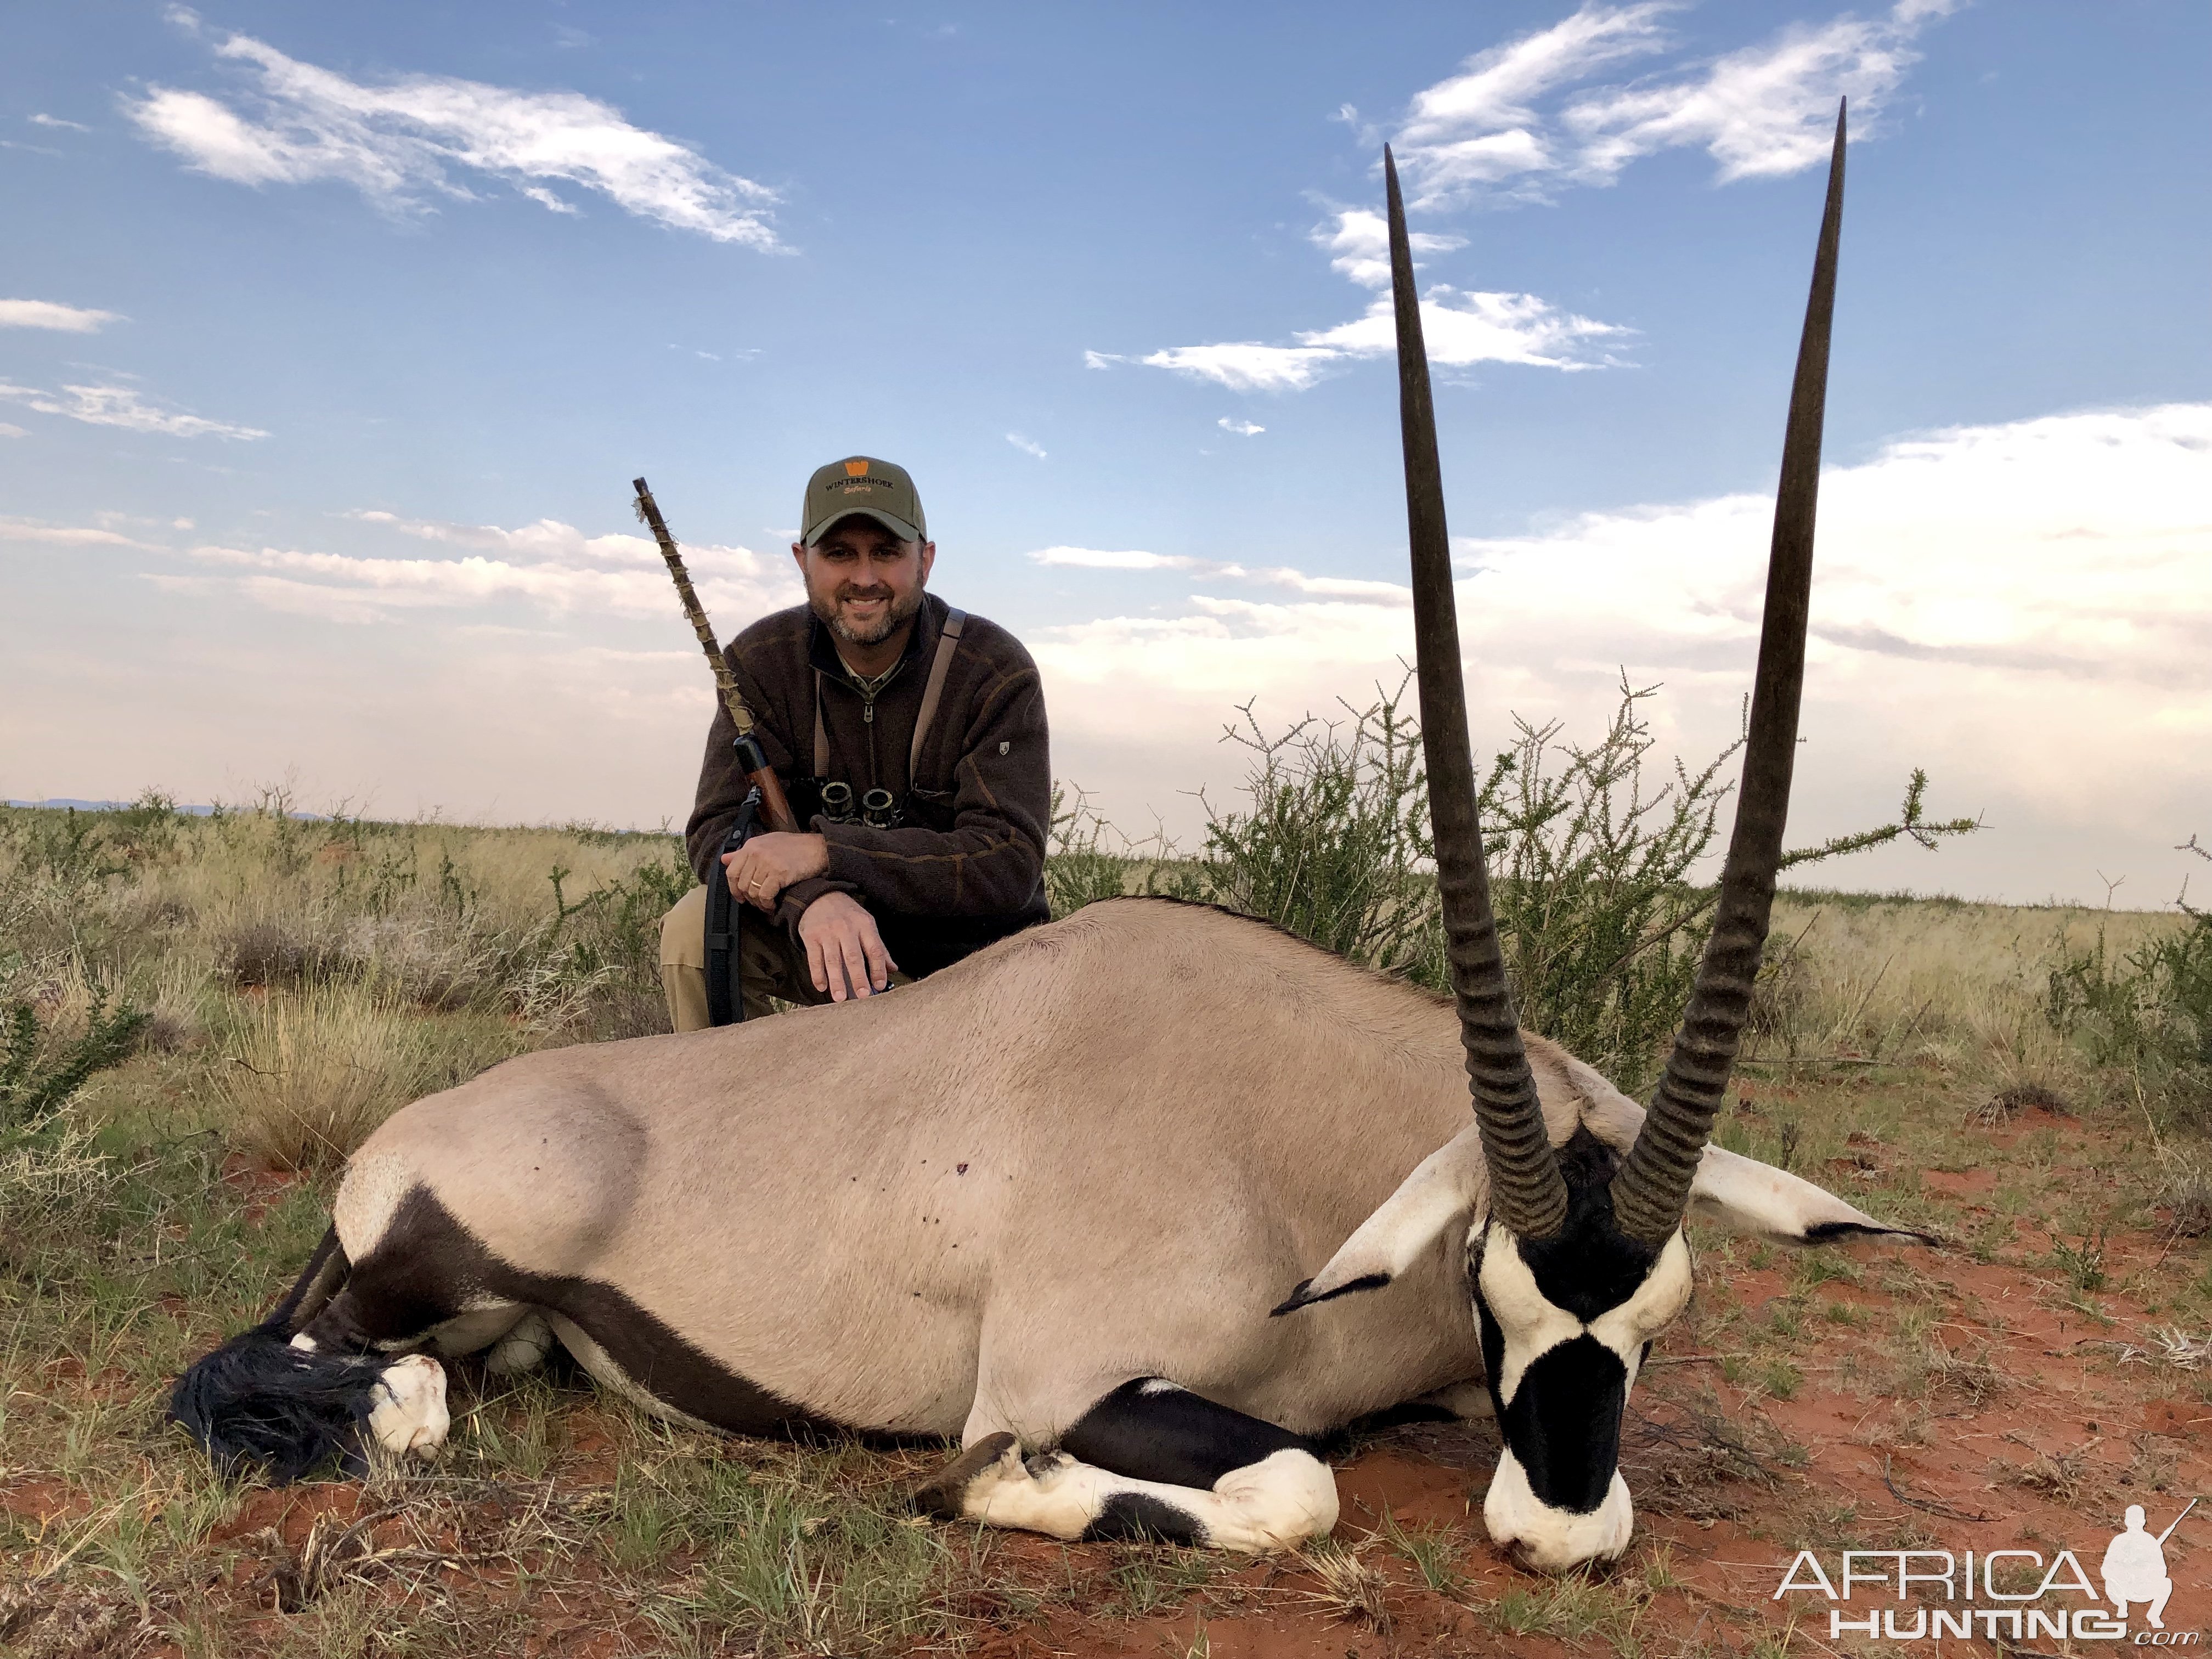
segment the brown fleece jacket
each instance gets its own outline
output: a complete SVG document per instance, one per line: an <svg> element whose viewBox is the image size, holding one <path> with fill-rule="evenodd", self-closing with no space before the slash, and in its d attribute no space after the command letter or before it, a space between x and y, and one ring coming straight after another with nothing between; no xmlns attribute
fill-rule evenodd
<svg viewBox="0 0 2212 1659"><path fill-rule="evenodd" d="M803 815L811 811L817 683L830 744L826 777L850 784L855 799L876 787L905 800L904 823L889 830L813 817L806 827L825 836L830 860L826 874L786 888L775 919L793 935L805 907L827 890L850 891L874 914L893 960L908 974L924 975L1048 915L1042 878L1052 793L1046 719L1038 672L1024 647L1002 628L969 613L912 780L907 774L913 732L948 606L926 593L906 653L870 706L836 654L832 638L804 605L772 614L744 630L726 649L767 758ZM720 877L717 855L749 787L735 764L733 722L718 706L686 834L690 862L704 881Z"/></svg>

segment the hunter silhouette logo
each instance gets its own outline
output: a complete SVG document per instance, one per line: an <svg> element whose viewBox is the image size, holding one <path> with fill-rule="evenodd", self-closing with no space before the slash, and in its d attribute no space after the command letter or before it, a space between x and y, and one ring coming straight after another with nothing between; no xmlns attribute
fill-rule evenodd
<svg viewBox="0 0 2212 1659"><path fill-rule="evenodd" d="M1771 1599L1780 1601L1791 1592L1815 1593L1834 1605L1888 1600L1898 1606L1830 1607L1829 1638L1851 1634L1900 1642L1978 1636L2016 1645L2032 1639L2123 1641L2139 1647L2198 1646L2201 1632L2167 1632L2162 1615L2175 1587L2166 1568L2163 1545L2198 1501L2193 1498L2162 1533L2150 1534L2142 1506L2130 1505L2100 1563L2102 1597L2073 1550L2062 1549L2048 1560L2033 1549L1999 1549L1979 1553L1928 1549L1841 1552L1839 1571L1832 1577L1814 1550L1800 1550ZM2130 1606L2141 1606L2147 1629L2130 1632Z"/></svg>
<svg viewBox="0 0 2212 1659"><path fill-rule="evenodd" d="M2124 1513L2124 1530L2115 1535L2106 1551L2100 1570L2107 1597L2113 1604L2115 1619L2125 1620L2130 1602L2145 1602L2147 1622L2154 1629L2164 1629L2163 1611L2174 1589L2164 1560L2163 1544L2197 1502L2194 1498L2164 1531L2154 1536L2145 1530L2145 1511L2141 1505L2130 1505Z"/></svg>
<svg viewBox="0 0 2212 1659"><path fill-rule="evenodd" d="M855 478L864 477L868 473L870 463L865 459L849 459L843 463L844 468L848 477Z"/></svg>

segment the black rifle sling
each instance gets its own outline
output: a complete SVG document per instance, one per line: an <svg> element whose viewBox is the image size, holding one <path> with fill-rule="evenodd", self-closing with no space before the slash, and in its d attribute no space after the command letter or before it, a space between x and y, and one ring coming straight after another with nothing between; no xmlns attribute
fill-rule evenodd
<svg viewBox="0 0 2212 1659"><path fill-rule="evenodd" d="M709 1027L721 1027L744 1019L740 939L742 908L733 899L724 869L718 856L712 880L708 881L705 927L705 972ZM755 829L762 795L757 786L749 791L720 851L725 854L741 848Z"/></svg>

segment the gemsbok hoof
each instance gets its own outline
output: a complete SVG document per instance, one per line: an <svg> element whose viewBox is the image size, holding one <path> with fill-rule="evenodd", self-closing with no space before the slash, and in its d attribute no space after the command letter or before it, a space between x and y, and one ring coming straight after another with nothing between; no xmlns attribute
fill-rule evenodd
<svg viewBox="0 0 2212 1659"><path fill-rule="evenodd" d="M911 1502L917 1511L948 1521L963 1519L967 1512L963 1504L969 1486L1009 1457L1019 1467L1016 1436L1000 1431L985 1437L966 1448L933 1478L913 1492Z"/></svg>
<svg viewBox="0 0 2212 1659"><path fill-rule="evenodd" d="M370 1438L388 1455L434 1459L441 1449L450 1428L445 1371L434 1358L416 1353L403 1358L382 1371L374 1387L374 1400L367 1423Z"/></svg>

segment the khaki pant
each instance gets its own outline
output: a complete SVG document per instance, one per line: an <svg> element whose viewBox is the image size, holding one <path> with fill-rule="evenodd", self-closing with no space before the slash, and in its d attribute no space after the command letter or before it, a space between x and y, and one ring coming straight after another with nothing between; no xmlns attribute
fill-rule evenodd
<svg viewBox="0 0 2212 1659"><path fill-rule="evenodd" d="M772 920L740 901L732 908L743 914L738 930L744 1018L764 1018L779 1011L770 998L788 1004L816 1005L831 1000L827 994L815 989L804 951ZM693 889L663 917L660 939L660 972L673 1029L679 1032L707 1029L710 1024L706 978L705 926L707 889L703 884ZM907 975L893 973L892 985L911 983Z"/></svg>

